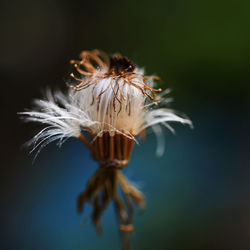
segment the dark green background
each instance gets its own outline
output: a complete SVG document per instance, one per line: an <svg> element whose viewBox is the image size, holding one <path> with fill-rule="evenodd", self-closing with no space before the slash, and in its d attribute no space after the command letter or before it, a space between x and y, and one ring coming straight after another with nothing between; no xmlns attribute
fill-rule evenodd
<svg viewBox="0 0 250 250"><path fill-rule="evenodd" d="M192 119L195 129L190 131L187 126L176 125L177 136L166 133L166 153L161 159L155 156L155 138L149 134L143 145L136 146L130 163L124 173L140 187L147 197L147 211L142 215L135 216L135 230L132 240L133 249L237 249L250 249L250 145L249 126L250 88L249 84L250 46L250 1L202 0L177 1L35 1L0 1L0 25L1 137L1 224L0 243L4 249L119 249L119 238L112 205L103 216L104 234L98 238L89 222L83 229L80 225L83 217L77 215L75 206L77 196L97 167L84 147L75 139L71 139L59 150L55 144L46 147L32 166L32 157L24 150L20 150L21 145L35 134L39 126L21 123L16 113L30 107L31 99L41 97L41 90L47 86L64 89L70 71L69 60L77 57L80 51L98 48L110 53L119 52L131 58L137 65L145 67L147 74L158 74L164 81L164 87L173 89L171 95L176 100L171 106L185 113ZM84 215L91 211L89 207Z"/></svg>

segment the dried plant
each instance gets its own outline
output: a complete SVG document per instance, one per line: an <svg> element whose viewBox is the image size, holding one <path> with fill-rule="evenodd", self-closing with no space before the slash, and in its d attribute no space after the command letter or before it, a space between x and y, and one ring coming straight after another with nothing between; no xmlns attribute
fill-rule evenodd
<svg viewBox="0 0 250 250"><path fill-rule="evenodd" d="M69 86L69 92L63 95L60 91L53 93L48 89L45 99L35 101L36 106L33 110L20 113L25 120L47 124L28 144L33 145L32 151L39 147L37 153L50 142L58 140L61 145L68 137L77 137L86 145L95 160L99 163L99 167L94 175L89 180L85 191L80 194L77 203L78 211L82 212L83 205L87 202L93 206L92 221L99 233L101 229L100 217L110 202L114 201L120 224L120 231L129 232L133 230L132 220L133 216L133 201L141 208L145 208L145 201L142 193L125 178L121 171L128 163L132 152L133 146L137 136L144 137L146 128L151 127L158 137L162 139L162 125L174 131L168 122L178 122L192 126L191 122L188 118L178 116L173 110L161 107L170 102L170 98L165 98L169 91L154 88L155 81L160 80L157 76L145 76L143 70L138 68L126 57L117 54L112 56L98 50L81 52L79 60L71 60L76 70L76 74L70 74L77 83ZM161 143L157 154L163 154L163 147ZM119 196L118 185L123 194L124 200ZM89 135L89 139L82 133L83 129Z"/></svg>

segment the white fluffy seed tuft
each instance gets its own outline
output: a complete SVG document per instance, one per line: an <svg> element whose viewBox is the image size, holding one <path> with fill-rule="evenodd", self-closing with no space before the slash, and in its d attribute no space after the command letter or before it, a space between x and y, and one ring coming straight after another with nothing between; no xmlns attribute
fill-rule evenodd
<svg viewBox="0 0 250 250"><path fill-rule="evenodd" d="M86 113L70 103L70 99L68 95L66 95L59 91L56 91L53 95L50 89L48 89L43 100L38 99L34 101L35 106L33 110L19 113L24 120L29 122L29 121L41 123L47 125L47 126L38 133L29 141L27 143L28 146L32 146L31 152L38 148L37 154L48 144L53 141L58 140L59 147L67 138L72 137L79 137L81 130L81 126L87 127L93 125L94 122L90 120Z"/></svg>
<svg viewBox="0 0 250 250"><path fill-rule="evenodd" d="M35 100L35 107L33 110L20 113L25 121L31 121L48 125L27 143L33 146L31 152L38 148L38 152L50 142L57 140L59 147L68 137L79 137L81 133L81 129L85 129L94 135L94 139L102 135L103 132L109 132L110 134L119 133L134 139L139 133L148 128L151 127L158 140L157 155L162 155L164 151L164 138L162 135L162 127L167 127L173 134L175 130L170 126L169 122L178 122L183 124L187 124L192 128L192 123L188 118L177 115L174 110L161 107L159 106L164 106L173 100L165 96L171 91L166 90L160 94L156 100L157 106L152 102L148 101L146 96L136 85L143 88L143 83L141 77L135 78L128 85L125 78L121 78L115 79L111 77L102 78L98 78L94 75L86 79L91 86L75 92L70 90L66 95L57 90L54 94L48 89L44 100ZM154 84L153 79L148 79L147 85L153 88ZM136 69L141 75L144 71Z"/></svg>

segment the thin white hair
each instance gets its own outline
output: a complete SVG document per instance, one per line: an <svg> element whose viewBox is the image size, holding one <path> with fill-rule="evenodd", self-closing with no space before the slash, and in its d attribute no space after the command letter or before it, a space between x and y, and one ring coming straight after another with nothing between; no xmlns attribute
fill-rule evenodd
<svg viewBox="0 0 250 250"><path fill-rule="evenodd" d="M132 86L125 85L127 93L125 96L131 99L133 115L127 116L125 109L120 114L115 113L116 117L121 116L123 117L118 124L118 118L111 120L104 120L105 115L100 115L100 111L95 113L96 109L92 106L88 104L92 98L92 89L82 90L76 93L69 92L65 95L60 91L55 91L53 95L51 90L47 89L44 100L39 99L34 101L35 106L34 109L19 113L25 121L29 121L41 123L47 125L26 144L32 147L31 152L38 148L37 155L45 146L51 142L58 140L58 145L61 146L64 141L71 137L79 137L81 133L81 129L85 129L93 132L94 136L94 140L104 132L119 133L135 140L135 136L141 131L151 127L157 138L157 155L160 156L164 153L164 139L162 127L165 127L173 133L175 132L169 122L178 122L183 124L187 124L192 128L192 122L187 117L178 115L174 110L160 107L162 104L164 106L173 100L166 97L170 90L166 90L159 95L158 105L156 106L151 103L147 103L144 96ZM103 98L100 103L106 113L111 110L107 105L108 101ZM104 97L112 99L113 90L105 92ZM136 133L124 132L129 131L130 126L135 128ZM123 131L123 123L126 128ZM101 90L97 92L99 94ZM140 103L145 102L145 104Z"/></svg>

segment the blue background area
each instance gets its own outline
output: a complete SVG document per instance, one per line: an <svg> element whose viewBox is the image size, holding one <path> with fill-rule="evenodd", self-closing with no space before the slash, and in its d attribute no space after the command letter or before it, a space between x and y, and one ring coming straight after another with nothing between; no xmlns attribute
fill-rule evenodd
<svg viewBox="0 0 250 250"><path fill-rule="evenodd" d="M187 114L194 122L194 130L175 123L176 136L165 130L166 150L163 157L156 158L156 140L153 134L148 133L145 141L135 146L130 163L124 170L125 175L143 191L147 201L147 209L141 216L138 210L134 219L135 231L131 239L133 249L196 249L200 250L229 249L243 250L250 249L250 153L249 115L250 99L249 71L250 59L249 11L250 2L242 0L236 1L200 1L196 0L186 1L93 1L0 1L0 26L3 31L0 41L1 116L1 182L0 248L5 250L28 249L120 249L120 243L114 210L111 204L102 216L103 232L101 237L96 236L95 230L89 220L83 228L80 223L92 211L88 205L83 215L77 215L76 200L79 193L85 188L87 181L97 169L97 163L93 161L87 149L77 139L70 139L59 149L54 142L45 148L32 166L33 155L29 156L26 150L20 150L21 145L39 131L39 126L21 123L16 113L30 107L31 99L41 97L41 90L47 86L63 89L71 71L68 61L77 57L81 50L98 48L110 53L121 52L146 69L147 74L158 74L165 82L160 87L174 89L169 95L176 100L170 106Z"/></svg>
<svg viewBox="0 0 250 250"><path fill-rule="evenodd" d="M229 233L241 234L230 227L234 222L233 217L240 206L245 206L248 202L249 188L249 170L243 167L247 162L242 156L244 148L236 145L243 145L244 135L237 131L235 135L231 133L232 129L236 130L237 124L233 124L227 133L222 125L219 131L220 137L212 130L206 120L201 117L205 115L200 113L199 120L192 116L196 129L190 130L186 127L177 126L177 135L166 133L166 151L163 157L159 158L155 156L156 141L153 135L149 135L145 141L135 146L130 163L124 171L127 177L142 190L147 200L147 209L141 216L138 210L135 217L135 231L132 237L132 245L137 249L151 249L156 246L156 249L179 249L186 247L201 249L215 249L223 238L225 223L229 226ZM75 139L69 139L60 150L53 143L42 151L32 166L31 157L23 159L18 163L24 166L22 177L16 185L15 192L11 194L10 203L4 219L4 237L7 249L119 249L119 237L113 208L111 204L102 218L103 232L101 237L96 236L94 228L89 220L84 227L80 225L86 215L92 211L88 205L81 217L76 212L76 197L84 188L88 179L96 171L97 163L92 160L88 151L82 144ZM214 122L225 122L219 115ZM244 223L245 218L236 223ZM217 139L218 143L214 144Z"/></svg>

